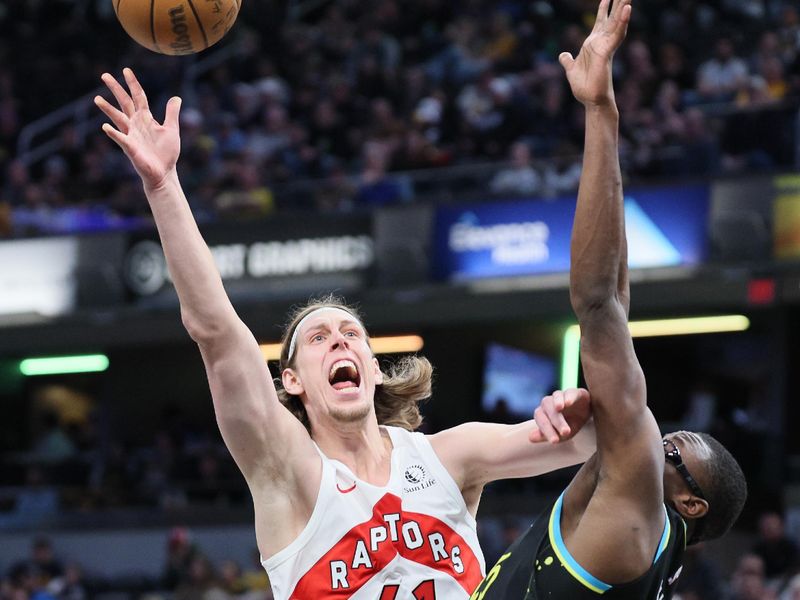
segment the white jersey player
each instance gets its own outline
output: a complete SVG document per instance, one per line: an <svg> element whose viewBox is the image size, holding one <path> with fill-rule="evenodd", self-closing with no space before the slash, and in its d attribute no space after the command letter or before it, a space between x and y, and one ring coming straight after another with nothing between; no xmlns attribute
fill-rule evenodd
<svg viewBox="0 0 800 600"><path fill-rule="evenodd" d="M546 434L554 443L577 432L589 420L589 395L582 390L549 398L539 409L541 430L531 421L513 426L483 423L468 423L419 440L409 446L405 437L379 425L398 425L412 430L420 420L416 405L426 384L430 390L430 365L421 360L409 363L407 371L388 378L380 369L360 319L348 307L327 305L302 309L286 332L281 368L282 403L255 338L236 313L225 292L211 254L199 232L175 171L180 148L179 124L180 98L169 99L163 125L153 120L144 91L129 68L123 72L130 93L108 73L102 79L116 98L118 108L99 96L94 101L113 123L103 125L104 132L122 148L141 177L179 299L184 326L200 348L211 390L217 421L224 441L245 478L254 500L257 545L279 589L276 598L304 598L349 597L359 585L366 597L466 598L484 570L474 533L474 519L484 484L502 478L531 476L584 461L595 449L593 429L585 428L565 444L531 444L529 436ZM350 473L354 490L359 510L330 501L332 464L339 475ZM341 555L325 567L325 576L314 582L316 565L348 535L359 539L361 523L366 527L364 546L354 542L352 556ZM418 493L395 489L408 468L408 478L419 478L419 487L437 481ZM410 446L421 452L418 463L394 465L395 456L404 454ZM463 545L444 538L444 524L466 541ZM383 566L383 556L390 557L389 543L398 557ZM381 587L381 596L370 596L373 586ZM292 586L307 585L299 596ZM437 569L446 575L427 577ZM281 559L294 563L284 567Z"/></svg>

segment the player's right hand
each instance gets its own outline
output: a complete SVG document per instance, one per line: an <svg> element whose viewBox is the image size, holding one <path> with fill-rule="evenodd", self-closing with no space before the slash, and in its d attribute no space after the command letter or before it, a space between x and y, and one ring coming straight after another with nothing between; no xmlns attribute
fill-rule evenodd
<svg viewBox="0 0 800 600"><path fill-rule="evenodd" d="M631 16L631 0L601 0L593 30L584 42L578 56L574 58L567 51L560 54L559 61L566 73L569 84L576 99L586 106L611 106L614 102L614 92L612 82L611 60L624 39Z"/></svg>
<svg viewBox="0 0 800 600"><path fill-rule="evenodd" d="M119 106L119 109L100 96L95 97L94 102L109 118L113 124L105 123L102 127L103 131L115 142L119 145L128 157L147 188L156 188L164 182L168 174L174 170L180 151L179 116L181 101L179 97L172 97L167 104L164 123L160 124L154 119L150 111L146 95L131 69L126 68L122 71L130 93L111 75L105 72L101 78L113 95Z"/></svg>
<svg viewBox="0 0 800 600"><path fill-rule="evenodd" d="M588 390L581 388L573 388L563 391L556 391L542 399L539 406L534 412L534 418L537 426L530 434L529 438L531 442L537 443L546 441L557 443L571 439L591 418L591 398Z"/></svg>

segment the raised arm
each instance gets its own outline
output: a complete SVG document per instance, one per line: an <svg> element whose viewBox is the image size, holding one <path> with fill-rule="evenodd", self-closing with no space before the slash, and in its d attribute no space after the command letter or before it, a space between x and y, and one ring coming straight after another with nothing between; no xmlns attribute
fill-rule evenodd
<svg viewBox="0 0 800 600"><path fill-rule="evenodd" d="M141 177L148 202L155 220L167 262L180 302L182 320L189 334L201 350L214 402L216 416L224 441L253 491L287 484L292 476L312 467L317 456L306 430L279 402L269 371L254 337L237 315L226 293L211 254L198 229L178 179L176 165L180 150L179 122L180 98L172 98L167 105L164 124L154 121L144 91L130 69L125 69L124 75L130 94L108 73L101 77L116 99L119 109L98 95L94 101L114 124L103 124L103 131L121 147Z"/></svg>
<svg viewBox="0 0 800 600"><path fill-rule="evenodd" d="M601 1L595 26L576 59L566 52L559 57L575 97L586 107L584 160L571 243L570 299L581 328L581 361L591 399L597 437L597 459L575 479L565 495L562 522L566 542L575 559L592 574L609 583L620 583L640 574L651 560L663 527L663 479L664 459L659 430L646 402L645 380L633 348L627 321L629 290L622 186L618 154L618 115L612 84L612 57L624 39L631 12L631 0L616 0L609 14L610 0Z"/></svg>
<svg viewBox="0 0 800 600"><path fill-rule="evenodd" d="M627 255L621 175L618 157L618 111L615 103L611 72L613 54L624 39L631 12L631 0L616 1L609 15L609 0L600 3L596 25L575 60L568 52L559 56L574 95L586 108L584 160L571 243L570 298L581 328L581 356L584 374L591 395L598 440L598 451L602 472L618 476L621 481L632 480L633 463L655 464L663 460L659 443L660 435L646 403L645 381L634 351L627 323L629 289L626 262ZM649 484L657 485L663 475L653 469Z"/></svg>

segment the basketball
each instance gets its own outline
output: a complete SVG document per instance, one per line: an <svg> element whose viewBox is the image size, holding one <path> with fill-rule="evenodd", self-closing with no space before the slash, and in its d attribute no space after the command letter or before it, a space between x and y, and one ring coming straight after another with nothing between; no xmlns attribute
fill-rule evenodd
<svg viewBox="0 0 800 600"><path fill-rule="evenodd" d="M155 52L170 55L183 55L197 53L211 46L220 40L232 26L238 16L241 0L113 0L114 8L117 18L128 35L141 45Z"/></svg>

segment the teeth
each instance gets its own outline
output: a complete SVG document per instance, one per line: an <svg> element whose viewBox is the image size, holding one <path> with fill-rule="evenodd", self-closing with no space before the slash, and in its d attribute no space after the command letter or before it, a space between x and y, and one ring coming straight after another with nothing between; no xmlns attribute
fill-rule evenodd
<svg viewBox="0 0 800 600"><path fill-rule="evenodd" d="M330 370L329 375L329 379L333 378L337 370L341 368L352 368L358 374L358 370L356 366L352 361L344 359L345 360L340 360L333 364Z"/></svg>

